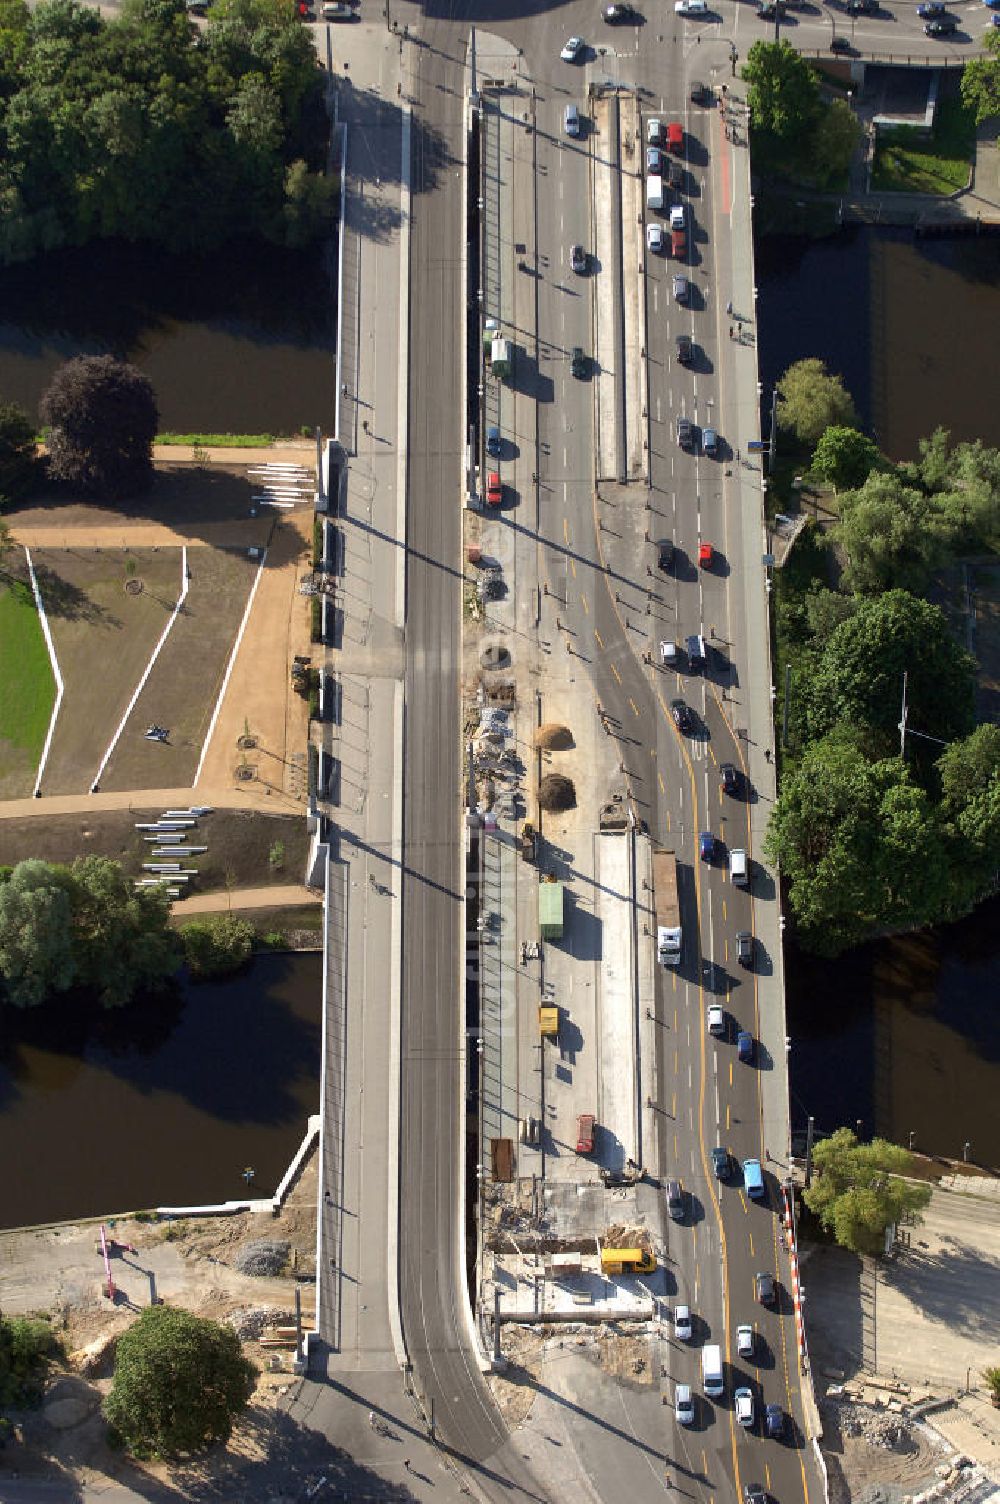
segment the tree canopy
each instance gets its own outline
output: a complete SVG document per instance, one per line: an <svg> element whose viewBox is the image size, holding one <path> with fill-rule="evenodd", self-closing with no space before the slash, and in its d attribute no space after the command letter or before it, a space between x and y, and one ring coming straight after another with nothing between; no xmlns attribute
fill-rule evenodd
<svg viewBox="0 0 1000 1504"><path fill-rule="evenodd" d="M125 0L119 17L109 21L76 0L46 0L30 10L21 0L6 0L0 29L0 263L27 259L42 251L111 236L160 242L173 251L210 249L240 235L257 234L285 243L287 205L294 203L291 222L298 237L325 224L329 196L311 192L310 179L323 180L325 131L322 76L311 37L299 21L293 0L216 0L201 31L188 18L183 0ZM286 200L287 171L298 162L294 201ZM313 206L303 217L303 201Z"/></svg>
<svg viewBox="0 0 1000 1504"><path fill-rule="evenodd" d="M826 430L834 426L856 427L856 415L852 399L845 389L841 377L829 373L821 359L808 358L791 365L777 383L779 397L777 411L779 426L792 430L801 443L810 447L816 445Z"/></svg>
<svg viewBox="0 0 1000 1504"><path fill-rule="evenodd" d="M35 427L21 408L14 404L0 403L0 507L6 499L13 499L23 494L30 485L34 475L37 449Z"/></svg>
<svg viewBox="0 0 1000 1504"><path fill-rule="evenodd" d="M113 1383L103 1407L113 1438L137 1456L174 1457L194 1453L230 1437L233 1423L252 1395L257 1370L245 1357L234 1329L165 1305L148 1307L118 1339Z"/></svg>
<svg viewBox="0 0 1000 1504"><path fill-rule="evenodd" d="M877 447L872 440L855 428L843 425L831 425L821 434L812 458L812 469L839 490L863 485L872 471L880 465L881 457Z"/></svg>
<svg viewBox="0 0 1000 1504"><path fill-rule="evenodd" d="M966 106L975 109L977 125L1000 115L1000 33L991 29L983 35L980 54L967 60L963 68L960 85L962 101Z"/></svg>
<svg viewBox="0 0 1000 1504"><path fill-rule="evenodd" d="M854 490L845 491L839 499L840 518L834 533L848 555L847 582L854 590L868 593L899 587L916 593L925 589L934 570L946 559L949 532L940 522L933 500L924 491L906 485L899 473L872 473Z"/></svg>
<svg viewBox="0 0 1000 1504"><path fill-rule="evenodd" d="M863 729L870 747L876 755L898 746L904 672L907 676L908 727L914 732L948 741L967 734L973 727L974 660L953 638L941 609L902 590L891 590L879 596L860 600L851 616L836 627L817 657L809 684L803 688L808 700L808 727L813 738L823 736L839 722Z"/></svg>
<svg viewBox="0 0 1000 1504"><path fill-rule="evenodd" d="M46 443L50 475L93 495L116 500L147 490L153 481L152 451L158 425L158 410L152 384L135 366L109 355L76 357L58 368L40 402L40 414L47 427Z"/></svg>
<svg viewBox="0 0 1000 1504"><path fill-rule="evenodd" d="M254 926L232 914L220 914L183 925L180 932L186 962L193 976L202 979L225 975L239 970L251 956L255 934Z"/></svg>
<svg viewBox="0 0 1000 1504"><path fill-rule="evenodd" d="M842 1128L816 1144L813 1153L814 1179L802 1195L806 1205L833 1234L839 1244L855 1252L877 1256L883 1252L886 1229L903 1218L916 1219L929 1202L931 1189L925 1184L915 1184L900 1178L912 1164L909 1152L879 1137L861 1144L850 1129Z"/></svg>
<svg viewBox="0 0 1000 1504"><path fill-rule="evenodd" d="M78 858L69 868L32 859L19 863L0 885L0 975L7 1000L18 1007L32 1006L75 985L91 988L105 1006L121 1006L138 992L158 985L177 970L180 957L179 941L169 925L169 900L158 890L136 889L117 863L100 856Z"/></svg>
<svg viewBox="0 0 1000 1504"><path fill-rule="evenodd" d="M741 73L749 85L747 100L754 129L764 131L785 142L793 142L812 128L820 112L819 82L813 69L789 43L783 40L776 42L757 40L750 48Z"/></svg>

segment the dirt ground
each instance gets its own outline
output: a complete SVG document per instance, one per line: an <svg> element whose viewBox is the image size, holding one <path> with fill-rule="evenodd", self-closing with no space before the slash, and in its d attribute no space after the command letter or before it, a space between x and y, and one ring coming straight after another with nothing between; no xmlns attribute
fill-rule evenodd
<svg viewBox="0 0 1000 1504"><path fill-rule="evenodd" d="M121 1244L136 1248L112 1259L112 1275L121 1293L113 1305L104 1295L98 1223L64 1225L29 1233L0 1233L0 1307L8 1314L40 1313L50 1315L68 1357L53 1368L42 1409L17 1416L17 1441L8 1443L3 1467L18 1469L22 1477L55 1480L72 1474L75 1485L113 1478L142 1492L143 1479L184 1485L183 1497L226 1497L214 1487L231 1472L265 1456L276 1424L275 1403L291 1382L291 1349L267 1349L251 1336L244 1338L244 1350L260 1370L255 1396L227 1447L215 1449L183 1476L164 1464L128 1464L106 1444L100 1404L111 1383L115 1340L148 1302L152 1279L162 1300L219 1321L233 1315L251 1331L293 1319L296 1286L300 1287L304 1322L309 1323L314 1297L317 1179L318 1157L313 1153L278 1217L267 1213L163 1223L121 1221L106 1230ZM244 1243L258 1239L281 1240L291 1244L285 1275L252 1279L233 1268L233 1257Z"/></svg>
<svg viewBox="0 0 1000 1504"><path fill-rule="evenodd" d="M219 909L227 909L227 877L231 877L233 888L280 886L303 879L309 836L302 816L221 807L200 820L198 843L209 847L192 862L200 870L192 891L221 893ZM68 864L76 855L99 854L121 862L127 875L138 876L149 849L135 823L156 820L164 811L135 804L133 808L111 811L88 811L84 814L3 819L0 834L4 862L12 865L31 857Z"/></svg>
<svg viewBox="0 0 1000 1504"><path fill-rule="evenodd" d="M900 1495L916 1493L936 1481L934 1470L949 1450L924 1426L908 1426L905 1438L895 1445L876 1445L863 1434L851 1434L850 1412L835 1402L826 1402L820 1407L824 1432L822 1447L828 1470L830 1504L848 1504L878 1487L888 1496L893 1489Z"/></svg>

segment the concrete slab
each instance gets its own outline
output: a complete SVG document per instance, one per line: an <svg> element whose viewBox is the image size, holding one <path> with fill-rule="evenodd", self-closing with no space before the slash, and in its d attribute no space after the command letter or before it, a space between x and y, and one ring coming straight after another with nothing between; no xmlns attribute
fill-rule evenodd
<svg viewBox="0 0 1000 1504"><path fill-rule="evenodd" d="M637 1117L636 985L634 948L632 839L629 833L604 833L596 839L597 918L603 942L598 979L598 1010L601 1064L599 1161L615 1173L624 1169L626 1159L638 1160Z"/></svg>

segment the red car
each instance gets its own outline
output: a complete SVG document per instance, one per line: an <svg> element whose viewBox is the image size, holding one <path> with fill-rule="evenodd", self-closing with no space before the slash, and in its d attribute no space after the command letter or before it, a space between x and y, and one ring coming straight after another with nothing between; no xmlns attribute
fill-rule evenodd
<svg viewBox="0 0 1000 1504"><path fill-rule="evenodd" d="M502 504L503 488L499 472L489 472L487 483L487 503L492 506L498 506Z"/></svg>
<svg viewBox="0 0 1000 1504"><path fill-rule="evenodd" d="M709 543L702 542L699 546L698 562L700 567L707 568L711 568L713 563L714 555L713 546Z"/></svg>
<svg viewBox="0 0 1000 1504"><path fill-rule="evenodd" d="M582 1155L593 1153L593 1148L595 1117L591 1113L578 1115L576 1153Z"/></svg>
<svg viewBox="0 0 1000 1504"><path fill-rule="evenodd" d="M669 151L679 154L683 152L683 129L680 123L676 122L672 122L668 125L667 132L667 146Z"/></svg>

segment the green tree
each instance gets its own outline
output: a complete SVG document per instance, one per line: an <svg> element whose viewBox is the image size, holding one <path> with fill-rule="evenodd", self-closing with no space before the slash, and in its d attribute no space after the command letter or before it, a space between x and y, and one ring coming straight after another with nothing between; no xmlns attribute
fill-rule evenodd
<svg viewBox="0 0 1000 1504"><path fill-rule="evenodd" d="M936 762L941 785L941 816L951 874L950 905L943 917L960 917L994 890L1000 863L1000 728L992 724L981 724L967 737L948 746Z"/></svg>
<svg viewBox="0 0 1000 1504"><path fill-rule="evenodd" d="M57 869L42 861L28 860L17 864L7 882L0 886L0 971L8 1000L18 1008L39 1004L49 993L67 990L78 977L71 930L71 887L66 878L65 869Z"/></svg>
<svg viewBox="0 0 1000 1504"><path fill-rule="evenodd" d="M968 59L963 67L960 86L962 100L966 107L974 109L977 125L1000 115L1000 33L988 29L982 40L982 52L977 56Z"/></svg>
<svg viewBox="0 0 1000 1504"><path fill-rule="evenodd" d="M855 613L857 606L856 598L821 586L815 586L805 595L804 610L807 627L817 646L822 646L837 627Z"/></svg>
<svg viewBox="0 0 1000 1504"><path fill-rule="evenodd" d="M876 754L898 747L904 672L907 676L908 724L911 730L947 742L969 733L973 726L974 660L953 638L941 609L902 590L891 590L876 598L861 598L853 615L834 630L816 661L815 671L808 686L808 722L811 736L823 736L839 722L864 729ZM906 755L920 761L925 744L909 741Z"/></svg>
<svg viewBox="0 0 1000 1504"><path fill-rule="evenodd" d="M253 925L227 912L183 925L180 931L186 962L192 975L199 979L208 979L237 971L246 963L252 952L255 934Z"/></svg>
<svg viewBox="0 0 1000 1504"><path fill-rule="evenodd" d="M861 127L848 102L834 97L818 115L813 132L811 148L817 182L835 188L846 181L852 158L862 134Z"/></svg>
<svg viewBox="0 0 1000 1504"><path fill-rule="evenodd" d="M781 870L801 944L816 953L833 956L875 934L919 926L936 917L947 897L948 876L940 857L940 836L935 813L924 790L911 782L906 768L896 759L870 762L853 728L843 728L808 746L798 766L783 779L765 839L765 853Z"/></svg>
<svg viewBox="0 0 1000 1504"><path fill-rule="evenodd" d="M3 499L21 497L30 486L34 477L37 448L35 431L25 412L15 404L0 404L0 506Z"/></svg>
<svg viewBox="0 0 1000 1504"><path fill-rule="evenodd" d="M779 380L777 413L779 426L792 430L802 444L811 447L816 445L826 429L832 426L856 426L857 420L853 403L839 376L830 374L821 359L809 358L793 364Z"/></svg>
<svg viewBox="0 0 1000 1504"><path fill-rule="evenodd" d="M857 592L874 593L897 587L919 594L925 589L933 572L943 564L948 552L948 533L933 502L924 492L905 485L900 477L891 472L875 472L856 490L845 491L839 499L840 518L833 533L848 555L846 582Z"/></svg>
<svg viewBox="0 0 1000 1504"><path fill-rule="evenodd" d="M290 248L304 248L328 229L331 221L336 188L334 182L320 173L311 172L304 160L299 159L290 164L285 173L284 202L285 244Z"/></svg>
<svg viewBox="0 0 1000 1504"><path fill-rule="evenodd" d="M35 1318L11 1318L0 1316L0 1408L24 1407L36 1404L40 1400L48 1359L59 1351L59 1345L47 1320Z"/></svg>
<svg viewBox="0 0 1000 1504"><path fill-rule="evenodd" d="M42 420L48 427L47 443L49 470L54 477L93 495L117 499L148 489L153 479L152 448L158 425L158 411L152 385L136 367L110 356L85 356L72 359L57 370L39 405Z"/></svg>
<svg viewBox="0 0 1000 1504"><path fill-rule="evenodd" d="M879 450L872 440L855 428L843 425L834 425L825 429L818 440L810 467L838 490L860 487L881 462Z"/></svg>
<svg viewBox="0 0 1000 1504"><path fill-rule="evenodd" d="M855 1252L877 1256L884 1251L885 1230L905 1217L916 1220L930 1200L930 1188L925 1184L914 1184L901 1178L910 1167L911 1156L900 1147L878 1138L862 1145L850 1129L842 1128L816 1144L813 1152L814 1180L803 1194L805 1203L842 1246Z"/></svg>
<svg viewBox="0 0 1000 1504"><path fill-rule="evenodd" d="M139 992L157 988L179 968L181 944L170 925L170 901L160 889L137 889L118 863L106 858L94 855L76 859L70 870L73 886L73 930L79 981L95 989L105 1007L123 1006Z"/></svg>
<svg viewBox="0 0 1000 1504"><path fill-rule="evenodd" d="M794 143L811 131L820 112L819 84L814 70L787 41L776 42L755 41L749 50L742 75L749 85L747 100L754 130L767 132L780 141Z"/></svg>
<svg viewBox="0 0 1000 1504"><path fill-rule="evenodd" d="M163 1305L147 1308L118 1339L113 1385L104 1403L104 1414L115 1440L137 1456L175 1457L196 1452L229 1438L235 1418L241 1413L253 1392L256 1370L244 1356L233 1328Z"/></svg>

